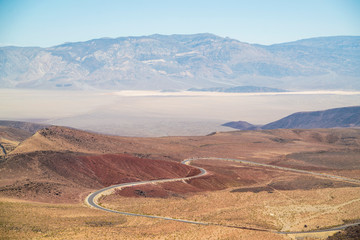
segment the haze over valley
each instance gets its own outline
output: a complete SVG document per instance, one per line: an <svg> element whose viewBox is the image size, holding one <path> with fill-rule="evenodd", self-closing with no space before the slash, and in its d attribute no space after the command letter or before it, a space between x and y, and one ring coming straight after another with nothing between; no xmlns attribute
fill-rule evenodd
<svg viewBox="0 0 360 240"><path fill-rule="evenodd" d="M280 119L296 112L324 110L337 107L360 106L359 92L326 92L322 94L318 92L288 93L273 94L267 93L215 93L199 92L170 93L142 91L125 91L121 92L101 91L67 91L0 89L0 101L7 104L0 105L0 119L7 120L29 121L46 124L62 125L96 132L126 136L171 136L205 135L217 131L231 131L232 129L220 125L232 121L246 121L256 125L263 125Z"/></svg>

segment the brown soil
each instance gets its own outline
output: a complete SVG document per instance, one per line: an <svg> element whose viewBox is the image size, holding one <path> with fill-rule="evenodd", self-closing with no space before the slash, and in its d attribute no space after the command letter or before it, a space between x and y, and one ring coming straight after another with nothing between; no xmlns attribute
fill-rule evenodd
<svg viewBox="0 0 360 240"><path fill-rule="evenodd" d="M77 194L82 191L90 191L86 189L96 189L115 184L127 182L156 179L185 177L198 174L199 170L189 166L170 161L146 159L137 158L132 156L121 154L89 155L84 155L68 152L36 152L32 153L13 155L0 164L1 180L4 184L0 189L0 194L21 198L32 199L36 199L42 195L44 199L51 198L55 195L58 201L67 201L67 197L72 193Z"/></svg>
<svg viewBox="0 0 360 240"><path fill-rule="evenodd" d="M339 151L328 151L308 152L296 153L287 155L287 159L293 159L302 161L309 164L315 165L320 168L326 169L341 169L345 170L360 169L360 166L358 161L360 154L360 149L353 149L355 150Z"/></svg>
<svg viewBox="0 0 360 240"><path fill-rule="evenodd" d="M360 238L360 225L355 225L357 226L352 226L347 228L343 231L337 233L332 236L328 237L327 240L359 240Z"/></svg>
<svg viewBox="0 0 360 240"><path fill-rule="evenodd" d="M9 152L5 159L0 160L0 187L5 187L1 194L16 196L18 186L28 184L27 179L34 183L51 184L49 185L35 185L39 188L53 189L49 192L55 192L58 187L64 189L62 197L66 201L67 192L73 194L71 199L80 199L90 191L112 184L153 179L172 178L189 176L197 174L199 170L177 163L185 158L198 157L214 157L235 158L303 169L325 172L352 177L358 175L360 138L360 129L280 130L246 131L238 131L214 134L210 136L196 137L177 137L143 138L109 136L81 131L63 127L50 127L38 131L31 137L24 140L14 150ZM268 186L281 189L306 189L341 186L336 184L332 185L327 182L316 181L312 186L309 180L298 181L294 179L297 174L291 173L285 173L277 170L219 161L198 161L193 163L208 170L212 174L199 178L190 180L185 183L179 182L161 184L160 189L156 186L147 186L141 189L124 190L120 193L129 196L153 196L164 197L202 191L210 191L231 188L255 188ZM27 192L33 190L24 190L26 196L34 196ZM38 195L48 195L39 190Z"/></svg>
<svg viewBox="0 0 360 240"><path fill-rule="evenodd" d="M184 182L180 181L175 182L163 183L155 185L153 184L142 185L133 187L128 187L121 190L117 190L116 193L118 195L128 197L153 197L157 198L178 197L184 198L188 195L192 193L207 191L212 191L216 190L225 189L226 187L224 183L222 183L215 177L206 176L201 178L188 181Z"/></svg>
<svg viewBox="0 0 360 240"><path fill-rule="evenodd" d="M248 131L240 131L221 133L217 133L211 136L197 137L172 137L150 138L118 137L91 133L78 130L61 127L52 127L41 130L33 136L20 144L11 154L48 150L53 151L69 151L95 154L112 153L129 153L133 155L146 156L146 158L180 160L189 157L212 156L236 158L243 157L260 160L264 162L273 162L277 157L289 154L303 152L313 152L327 150L359 149L360 145L360 129L332 129L310 130L290 130L286 129L278 130ZM266 157L260 153L267 153Z"/></svg>
<svg viewBox="0 0 360 240"><path fill-rule="evenodd" d="M4 138L10 140L19 142L24 140L34 135L27 131L15 128L3 126L0 126L0 138Z"/></svg>
<svg viewBox="0 0 360 240"><path fill-rule="evenodd" d="M278 180L271 183L265 186L257 187L248 187L235 189L230 192L252 192L256 193L264 191L271 193L277 190L307 190L327 188L332 188L355 187L359 187L358 185L344 182L339 182L333 181L326 179L322 179L314 177L306 176L300 176L302 177L297 177L293 179L282 180Z"/></svg>
<svg viewBox="0 0 360 240"><path fill-rule="evenodd" d="M18 181L14 184L6 186L0 188L0 192L10 192L15 191L19 194L16 195L20 197L27 194L26 193L28 192L33 193L37 195L40 194L45 193L49 193L53 195L61 195L61 190L58 190L62 185L58 183L40 182L33 182L29 180L28 180L23 184Z"/></svg>
<svg viewBox="0 0 360 240"><path fill-rule="evenodd" d="M102 185L106 186L118 183L132 182L136 181L158 179L165 179L185 177L196 175L201 171L190 166L189 166L170 161L158 160L144 159L121 154L105 154L107 155L85 156L79 156L80 163L86 166L86 170L90 169Z"/></svg>
<svg viewBox="0 0 360 240"><path fill-rule="evenodd" d="M247 166L239 163L234 163L226 161L210 161L202 160L195 163L198 165L210 171L210 175L185 181L181 181L158 184L157 185L151 184L125 188L116 192L117 195L128 197L158 197L162 198L173 197L185 197L190 193L221 190L229 188L240 187L230 190L232 192L251 192L256 193L264 191L271 193L278 190L307 190L327 188L359 187L358 185L344 182L340 182L309 176L260 167Z"/></svg>

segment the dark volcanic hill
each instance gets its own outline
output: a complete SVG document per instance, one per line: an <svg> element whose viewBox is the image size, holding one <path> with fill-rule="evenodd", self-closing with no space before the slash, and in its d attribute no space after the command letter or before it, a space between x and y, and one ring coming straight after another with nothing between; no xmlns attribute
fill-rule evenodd
<svg viewBox="0 0 360 240"><path fill-rule="evenodd" d="M348 107L331 109L323 111L304 112L300 112L292 114L286 117L274 122L261 126L256 126L246 122L242 121L234 122L229 122L222 125L242 130L267 129L302 129L325 128L348 127L360 127L360 106L355 106L353 107Z"/></svg>
<svg viewBox="0 0 360 240"><path fill-rule="evenodd" d="M110 38L95 39L84 42L67 43L47 48L31 47L0 47L0 86L8 88L72 89L86 89L90 88L111 89L182 90L192 88L199 88L249 86L260 86L292 90L319 89L360 89L360 37L343 36L314 38L267 46L241 42L235 39L225 38L210 34L178 35L156 35L151 36Z"/></svg>
<svg viewBox="0 0 360 240"><path fill-rule="evenodd" d="M261 126L256 126L249 123L245 121L232 121L234 122L229 122L222 125L223 126L229 127L237 129L246 130L256 130L261 129Z"/></svg>
<svg viewBox="0 0 360 240"><path fill-rule="evenodd" d="M270 129L289 128L287 129L296 128L306 129L319 128L323 128L346 127L360 127L360 105L355 107L351 107L339 108L331 109L323 111L307 112L303 112L295 113L277 121L262 126L262 129Z"/></svg>

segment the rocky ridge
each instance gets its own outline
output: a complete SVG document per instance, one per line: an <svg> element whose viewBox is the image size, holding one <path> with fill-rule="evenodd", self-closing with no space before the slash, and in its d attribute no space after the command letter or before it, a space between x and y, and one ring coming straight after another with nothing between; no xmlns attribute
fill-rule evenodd
<svg viewBox="0 0 360 240"><path fill-rule="evenodd" d="M315 38L267 46L246 43L233 39L221 37L211 34L175 35L162 35L156 34L151 36L110 38L95 39L84 42L67 43L47 48L31 47L0 47L0 86L8 88L65 89L120 89L153 90L182 90L193 88L225 87L229 88L239 86L260 86L290 90L313 89L343 89L347 90L360 89L360 37L351 37L347 36Z"/></svg>

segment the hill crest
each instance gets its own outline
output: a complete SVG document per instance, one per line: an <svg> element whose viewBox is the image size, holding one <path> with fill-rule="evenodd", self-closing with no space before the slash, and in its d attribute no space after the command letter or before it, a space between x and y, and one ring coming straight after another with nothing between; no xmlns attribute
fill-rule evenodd
<svg viewBox="0 0 360 240"><path fill-rule="evenodd" d="M326 128L343 128L360 127L360 106L350 106L352 107L337 108L320 111L300 112L294 113L281 119L267 124L262 126L256 126L246 122L242 121L234 122L229 122L222 125L230 127L237 129L245 130L264 129L303 129Z"/></svg>

